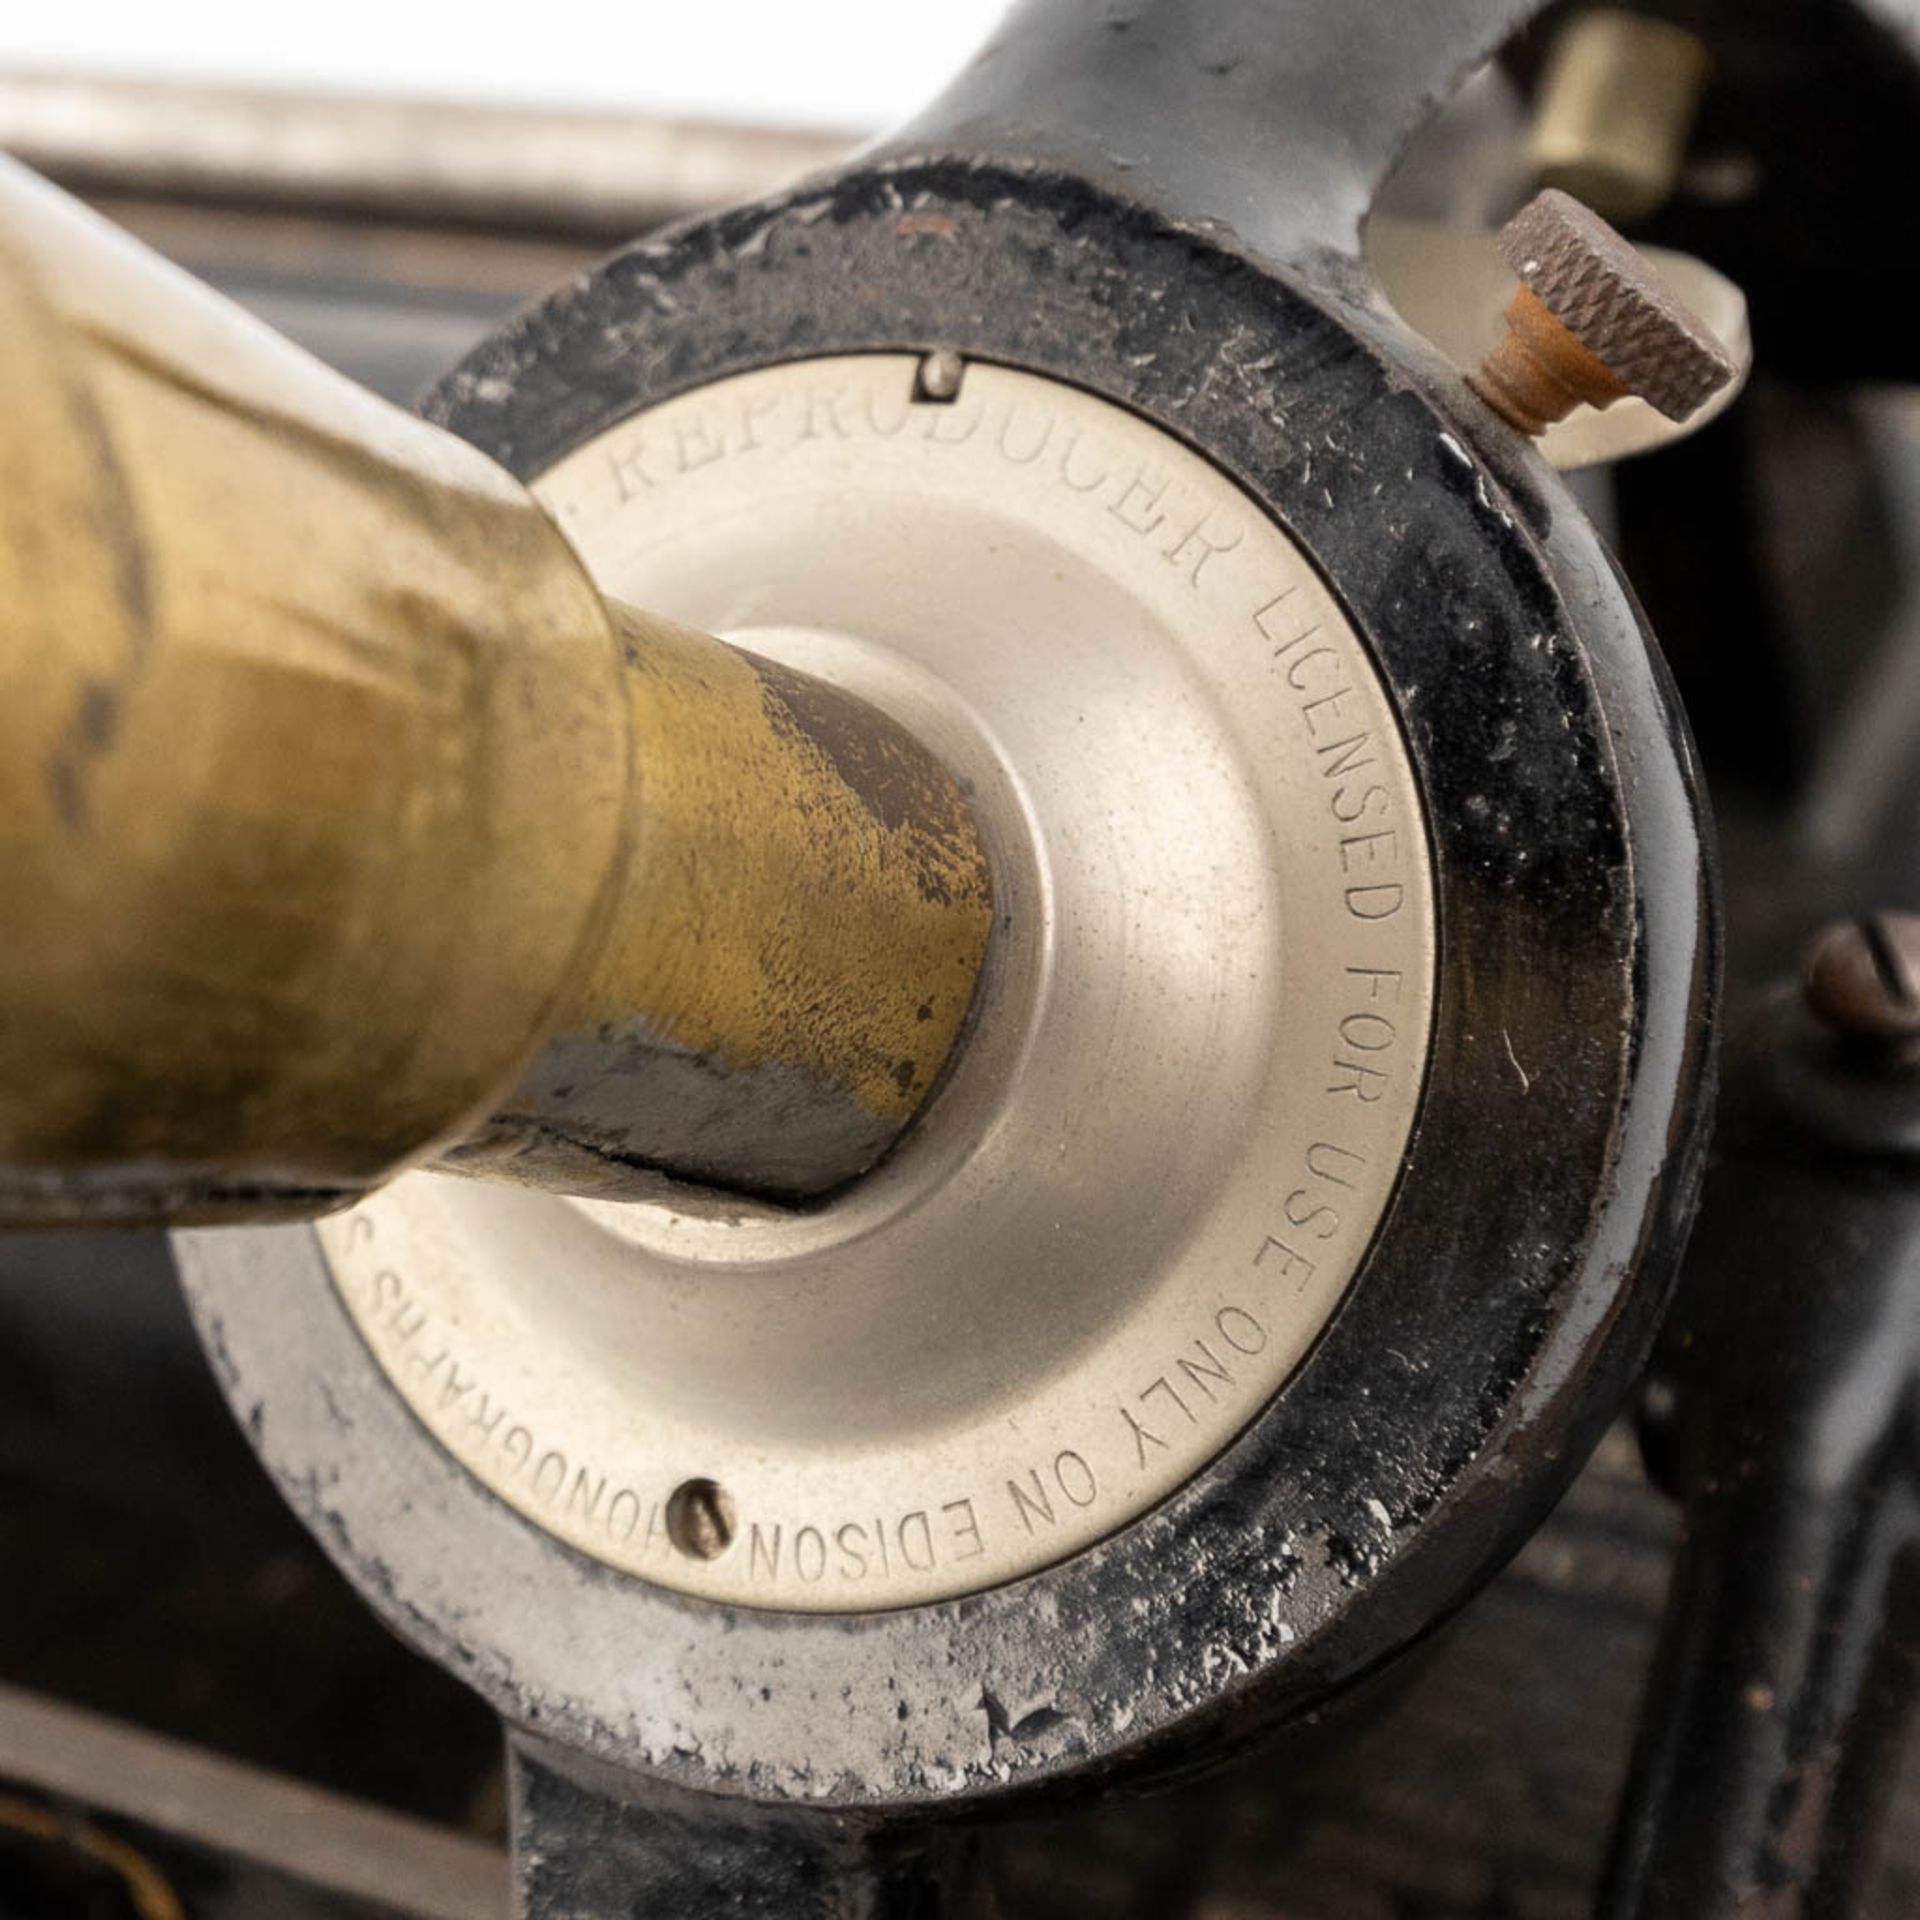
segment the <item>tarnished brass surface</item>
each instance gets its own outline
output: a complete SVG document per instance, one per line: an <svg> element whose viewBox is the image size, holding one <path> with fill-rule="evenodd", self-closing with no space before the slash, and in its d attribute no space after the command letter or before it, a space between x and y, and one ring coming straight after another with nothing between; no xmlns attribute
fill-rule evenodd
<svg viewBox="0 0 1920 1920"><path fill-rule="evenodd" d="M659 1170L775 1191L833 1184L870 1163L924 1097L961 1022L991 921L984 872L959 792L910 739L867 707L601 601L557 528L520 485L468 446L362 393L20 169L1 167L0 198L0 1221L269 1218L321 1211L475 1132L516 1084L511 1125L482 1135L514 1173L612 1193ZM660 1105L658 1058L698 1074L706 1106ZM531 1066L553 1034L572 1080ZM641 1174L593 1158L606 1149L646 1159Z"/></svg>
<svg viewBox="0 0 1920 1920"><path fill-rule="evenodd" d="M164 1215L327 1205L464 1131L520 1069L552 1020L612 902L630 757L619 707L620 663L601 604L554 527L517 486L474 451L358 391L19 169L0 174L0 622L0 1164L6 1217Z"/></svg>
<svg viewBox="0 0 1920 1920"><path fill-rule="evenodd" d="M904 729L826 683L621 608L638 779L629 825L633 875L591 969L534 1068L480 1139L449 1162L595 1193L619 1192L639 1166L774 1194L816 1194L871 1164L925 1099L965 1020L991 927L992 889L967 805L953 779Z"/></svg>
<svg viewBox="0 0 1920 1920"><path fill-rule="evenodd" d="M1542 82L1529 142L1529 159L1542 186L1563 188L1613 221L1634 221L1657 211L1672 195L1711 69L1710 51L1694 33L1651 14L1599 6L1573 15L1560 27Z"/></svg>

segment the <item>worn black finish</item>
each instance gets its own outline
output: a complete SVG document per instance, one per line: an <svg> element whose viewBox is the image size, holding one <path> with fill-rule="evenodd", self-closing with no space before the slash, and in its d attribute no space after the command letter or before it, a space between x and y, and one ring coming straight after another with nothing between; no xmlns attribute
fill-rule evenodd
<svg viewBox="0 0 1920 1920"><path fill-rule="evenodd" d="M1349 0L1023 0L951 86L882 150L895 155L939 151L1061 172L1184 226L1205 229L1257 258L1307 269L1319 280L1364 290L1365 276L1352 270L1365 213L1412 132L1505 37L1539 9L1542 0L1423 0L1412 6Z"/></svg>
<svg viewBox="0 0 1920 1920"><path fill-rule="evenodd" d="M597 1920L680 1920L720 1913L752 1920L984 1920L973 1892L974 1836L947 1823L852 1816L821 1817L778 1808L761 1809L668 1789L515 1731L509 1738L515 1856L523 1902L532 1915L592 1915Z"/></svg>
<svg viewBox="0 0 1920 1920"><path fill-rule="evenodd" d="M1248 1432L1177 1497L1097 1547L1019 1584L906 1613L786 1616L691 1602L583 1560L491 1498L437 1450L369 1362L310 1245L291 1241L264 1304L260 1279L202 1270L189 1284L224 1381L283 1486L381 1612L546 1744L521 1754L526 1883L536 1912L622 1911L600 1862L648 1913L749 1898L790 1807L805 1847L779 1842L803 1903L846 1818L1171 1775L1214 1762L1235 1740L1297 1722L1429 1630L1506 1558L1567 1482L1640 1365L1689 1210L1698 1173L1716 950L1707 855L1681 722L1614 566L1557 482L1373 296L1357 254L1359 216L1419 114L1528 6L1487 0L1420 8L1064 0L1017 14L1007 39L899 141L836 177L639 245L510 326L441 387L428 409L527 478L633 411L738 371L817 355L941 346L1090 389L1183 437L1267 507L1318 563L1371 647L1397 704L1429 812L1442 948L1428 1092L1397 1197L1360 1277L1314 1354ZM633 1836L667 1830L662 1789L723 1794L648 1868ZM560 1751L650 1777L639 1813ZM605 1843L559 1851L567 1830Z"/></svg>
<svg viewBox="0 0 1920 1920"><path fill-rule="evenodd" d="M1837 1920L1859 1911L1920 1675L1915 1551L1920 1545L1920 1432L1914 1424L1920 1369L1920 1072L1852 1047L1815 1022L1787 989L1746 1023L1728 1086L1719 1150L1689 1268L1656 1368L1649 1454L1687 1509L1684 1543L1602 1911L1611 1920L1717 1920L1755 1911ZM1875 1113L1891 1121L1877 1141L1862 1132ZM1880 1082L1876 1101L1859 1098L1868 1080Z"/></svg>
<svg viewBox="0 0 1920 1920"><path fill-rule="evenodd" d="M633 409L743 368L814 354L941 344L1091 388L1185 436L1271 507L1334 581L1399 698L1433 822L1445 946L1430 1093L1397 1202L1360 1282L1312 1359L1242 1441L1168 1506L1067 1565L976 1599L894 1615L779 1617L693 1604L579 1562L435 1459L367 1365L321 1280L282 1288L271 1341L234 1289L201 1283L199 1310L271 1463L390 1618L463 1669L509 1714L574 1745L680 1782L846 1806L976 1798L1150 1754L1163 1769L1210 1756L1221 1739L1291 1720L1415 1637L1497 1566L1564 1483L1639 1361L1694 1186L1712 949L1703 849L1677 720L1612 566L1548 473L1411 339L1376 314L1348 318L1213 235L1205 192L1184 174L1188 223L1067 173L902 151L838 178L635 249L513 326L442 388L432 410L527 476ZM574 1628L524 1645L501 1588L534 1581ZM1421 69L1435 91L1489 29L1483 9L1465 8L1466 41ZM400 1503L362 1495L373 1458L408 1486ZM1327 71L1351 12L1316 12ZM822 1714L855 1731L822 1763ZM1236 78L1222 111L1253 97Z"/></svg>
<svg viewBox="0 0 1920 1920"><path fill-rule="evenodd" d="M922 1699L914 1673L932 1648L976 1696L1051 1703L1042 1732L986 1748L951 1791L982 1792L1153 1742L1193 1751L1206 1736L1289 1717L1417 1633L1497 1563L1578 1459L1645 1340L1691 1185L1709 950L1701 848L1665 699L1607 561L1547 477L1457 391L1445 402L1290 286L1205 241L1067 178L936 160L892 163L633 251L511 330L444 387L434 410L526 475L638 406L769 359L937 341L1093 388L1185 435L1269 503L1335 581L1402 699L1436 834L1445 940L1431 1095L1399 1200L1366 1273L1316 1355L1239 1447L1162 1512L1066 1567L963 1605L854 1619L734 1617L633 1589L635 1618L670 1610L683 1689L768 1765L763 1792L807 1755L804 1713L757 1707L750 1677L770 1657L812 1695L846 1658L897 1680L911 1721L950 1727L952 1703ZM586 1676L557 1691L473 1646L510 1714L539 1705L587 1745L697 1782L711 1732L675 1734L684 1698L658 1727L595 1730L576 1715ZM814 1786L838 1802L909 1797L931 1754L908 1734L870 1772ZM1637 780L1616 782L1615 737L1632 742ZM1381 1353L1411 1356L1386 1391ZM1468 449L1476 426L1499 465Z"/></svg>
<svg viewBox="0 0 1920 1920"><path fill-rule="evenodd" d="M1775 1902L1789 1911L1808 1899L1831 1907L1843 1897L1870 1838L1875 1790L1889 1777L1905 1697L1913 1623L1899 1614L1883 1620L1880 1606L1893 1595L1892 1564L1911 1539L1913 1497L1901 1443L1891 1439L1878 1454L1855 1434L1838 1482L1809 1479L1810 1452L1785 1441L1823 1439L1832 1431L1813 1415L1820 1408L1840 1419L1889 1415L1894 1391L1876 1372L1849 1380L1839 1362L1850 1354L1865 1370L1885 1353L1867 1338L1869 1317L1890 1299L1897 1280L1886 1261L1907 1229L1902 1186L1873 1155L1889 1122L1920 1132L1914 1101L1879 1073L1839 1075L1830 1060L1800 1047L1772 1056L1787 1083L1786 1104L1799 1114L1792 1141L1785 1134L1754 1149L1744 1122L1731 1133L1704 1246L1724 1250L1738 1233L1750 1258L1717 1277L1736 1284L1730 1297L1711 1310L1718 1337L1709 1356L1695 1345L1692 1370L1699 1376L1757 1368L1761 1379L1745 1394L1731 1387L1711 1388L1711 1411L1743 1413L1759 1442L1740 1458L1754 1473L1775 1483L1704 1492L1696 1520L1696 1552L1682 1590L1682 1604L1697 1630L1703 1620L1717 1620L1731 1638L1697 1681L1663 1682L1653 1698L1656 1713L1672 1707L1699 1740L1679 1765L1660 1771L1659 1755L1672 1756L1676 1732L1661 1732L1652 1747L1615 1901L1626 1899L1623 1888L1644 1890L1660 1863L1722 1872L1730 1859L1747 1880L1773 1878ZM1634 1663L1608 1636L1630 1610L1619 1605L1619 1583L1630 1556L1603 1558L1598 1551L1581 1578L1557 1571L1564 1548L1540 1556L1539 1568L1519 1576L1534 1583L1527 1608L1492 1598L1493 1626L1485 1609L1476 1610L1467 1635L1495 1639L1509 1655L1507 1666L1475 1667L1454 1704L1455 1717L1390 1723L1377 1753L1327 1792L1329 1817L1337 1819L1349 1850L1330 1869L1296 1831L1261 1836L1258 1845L1264 1859L1286 1852L1297 1864L1271 1871L1265 1885L1291 1912L1296 1905L1341 1912L1362 1862L1378 1873L1379 1901L1398 1910L1411 1899L1422 1912L1548 1911L1539 1888L1507 1878L1516 1873L1515 1850L1498 1812L1500 1790L1512 1796L1506 1810L1517 1832L1532 1818L1540 1832L1558 1837L1604 1796L1615 1758L1603 1728L1604 1679L1569 1701L1560 1717L1541 1715L1533 1724L1516 1702L1532 1704L1570 1683L1573 1672L1603 1665L1619 1692ZM1671 469L1674 478L1641 494L1627 560L1638 587L1654 585L1650 565L1671 561L1669 586L1705 588L1712 644L1700 649L1697 684L1726 719L1709 740L1724 747L1716 778L1743 756L1752 772L1773 779L1802 747L1824 744L1837 628L1873 628L1880 608L1859 605L1864 521L1853 493L1832 483L1842 467L1826 461L1814 482L1806 457L1783 458L1775 443L1755 463L1788 478L1785 511L1761 530L1756 544L1772 550L1751 571L1750 601L1728 593L1731 570L1725 563L1730 547L1708 541L1702 520L1712 509L1745 507L1721 470L1683 469L1694 447L1627 470L1630 486ZM804 1912L795 1878L827 1898L822 1874L836 1874L841 1892L864 1899L872 1887L871 1858L835 1844L842 1822L829 1814L763 1814L737 1800L686 1801L646 1782L625 1782L581 1762L566 1747L529 1746L564 1790L524 1797L520 1808L523 1835L539 1828L552 1836L541 1863L528 1874L533 1899L553 1910L696 1912L764 1886L777 1912ZM1784 265L1768 267L1762 276L1772 294L1795 301L1795 328L1820 324L1795 350L1815 373L1850 365L1826 357L1848 320L1849 302L1831 297L1832 283L1823 278L1825 264L1852 255L1872 236L1871 206L1843 204L1871 174L1841 161L1841 148L1890 157L1903 167L1912 120L1849 106L1851 73L1793 57L1773 64L1775 99L1782 104L1752 117L1769 135L1767 179L1774 179L1774 155L1789 166L1788 182L1812 180L1827 211L1817 220L1778 220L1754 210L1747 226ZM443 1504L451 1516L458 1497L429 1474L418 1497L397 1493L402 1520L389 1513L356 1540L346 1537L349 1501L317 1474L300 1491L309 1516L332 1516L333 1545L364 1583L387 1592L389 1616L444 1655L471 1661L478 1639L464 1635L465 1596L435 1583L427 1566L430 1544L405 1542L427 1509ZM1796 904L1804 892L1845 905L1912 897L1899 891L1919 849L1911 768L1901 796L1905 830L1881 835L1872 885L1833 870L1812 879L1788 861L1776 819L1770 822L1749 891L1767 896L1770 914L1806 926ZM1083 1843L1072 1865L1054 1865L1031 1912L1177 1910L1171 1897L1162 1903L1138 1890L1145 1883L1120 1836L1173 1833L1177 1815L1108 1814L1104 1844ZM1222 241L1222 252L1257 251L1250 235L1251 224L1270 201L1287 218L1285 194L1270 192L1264 163L1244 169L1242 215L1208 230L1208 241ZM1817 35L1825 0L1787 0L1784 6L1715 6L1722 27L1797 19ZM1472 1776L1472 1786L1454 1785L1452 1802L1420 1803L1431 1824L1415 1829L1404 1823L1421 1790L1410 1783L1436 1774ZM1320 296L1364 303L1364 288L1340 248L1317 265L1326 271ZM1874 309L1865 336L1877 352L1889 341L1908 349L1917 337L1901 318L1905 305ZM1044 94L1025 116L1024 129L1000 142L1000 151L1017 168L1026 138L1050 133L1056 110ZM1758 1694L1739 1684L1739 1655L1756 1648L1771 1688L1785 1677L1770 1711L1755 1706ZM1483 1892L1446 1884L1449 1848L1488 1862ZM1169 1850L1214 1853L1218 1830L1188 1811L1181 1839L1161 1843ZM564 1580L542 1592L559 1596L547 1630L565 1636L580 1633L585 1609L576 1610ZM305 1387L311 1398L328 1366L353 1364L351 1344L333 1340L317 1349ZM290 1397L260 1398L264 1438L283 1462L297 1451L275 1435ZM1297 1796L1304 1768L1245 1797L1271 1814ZM1145 201L1155 182L1128 181L1129 167L1116 164L1101 176L1116 202ZM1701 1454L1731 1459L1739 1451L1725 1430L1688 1420ZM1828 1818L1839 1830L1820 1846L1813 1828L1823 1810L1799 1789L1831 1781L1836 1793ZM1570 1749L1589 1759L1585 1776L1531 1772L1536 1746L1563 1762ZM1468 1752L1460 1739L1478 1709L1505 1703L1486 1719L1501 1721L1485 1749ZM1783 589L1813 598L1817 630L1775 616ZM352 1458L329 1457L327 1471L351 1470L379 1477L384 1466L379 1448L371 1443ZM1549 1910L1572 1915L1587 1863L1576 1858ZM1858 1910L1881 1915L1913 1910L1912 1884L1882 1893L1883 1905L1863 1899ZM1663 1854L1642 1817L1650 1790L1666 1796L1657 1837L1691 1851ZM1540 1588L1566 1578L1568 1590L1544 1629L1532 1611ZM1844 1762L1828 1766L1817 1751L1821 1727L1844 1734L1850 1742ZM1808 1159L1802 1122L1814 1116L1848 1151L1842 1159L1831 1140ZM1761 1399L1784 1369L1794 1374L1787 1382L1782 1437L1771 1433L1775 1401ZM1642 1539L1632 1560L1636 1588L1652 1589L1654 1548ZM1770 356L1783 342L1776 305L1762 308L1762 352ZM1724 264L1723 229L1710 222L1696 226L1696 244ZM396 1483L410 1456L408 1437L389 1424L379 1436L392 1443ZM1100 1905L1088 1891L1090 1859L1111 1863L1110 1882ZM1813 1587L1812 1599L1791 1580L1785 1606L1772 1579L1783 1569L1794 1567ZM1755 637L1770 638L1774 624L1796 629L1785 635L1776 659L1762 661ZM1178 229L1188 223L1169 193L1154 199L1153 210ZM1741 705L1728 681L1765 684L1765 702ZM1734 1503L1766 1524L1750 1535L1738 1532L1727 1516ZM823 1693L805 1703L816 1727L836 1712L836 1702ZM995 1706L1003 1726L1010 1716L983 1687L980 1708L988 1723L990 1749ZM1487 1758L1503 1739L1514 1750L1510 1779ZM366 1542L403 1542L396 1565L385 1564ZM1675 1896L1645 1912L1712 1912ZM1907 248L1893 248L1876 266L1903 275ZM1108 139L1119 160L1128 158L1124 116L1115 122L1118 133ZM1757 1551L1761 1578L1746 1593L1746 1550ZM1207 81L1187 76L1205 113L1214 100ZM413 1739L367 1743L419 1758ZM1720 1814L1737 1823L1719 1836L1698 1829ZM1662 593L1653 610L1665 634L1671 600ZM1823 1207L1830 1224L1824 1235L1803 1211ZM1724 1555L1708 1581L1700 1565L1709 1551ZM1321 212L1352 203L1337 191L1319 202ZM705 1685L717 1691L724 1678L717 1664L706 1669ZM1721 1775L1710 1777L1705 1762L1716 1753L1727 1762ZM301 1312L288 1316L288 1340L301 1338ZM1802 536L1782 566L1782 534ZM1395 10L1355 3L1351 11L1379 15ZM1056 165L1075 173L1075 157L1056 152ZM1368 316L1350 308L1346 318L1369 331ZM1683 1305L1681 1326L1707 1325ZM1808 532L1841 537L1821 540L1809 559ZM664 391L667 376L647 375L644 385ZM1105 1589L1119 1605L1127 1591L1115 1581ZM1784 1216L1796 1200L1803 1207L1798 1226ZM519 1565L540 1572L537 1547ZM1749 1114L1745 1074L1736 1109ZM1761 942L1750 941L1742 963L1751 966ZM1851 446L1844 473L1864 466ZM1556 1663L1553 1649L1576 1649L1575 1658ZM594 1737L617 1742L621 1729L600 1729ZM1874 0L1874 11L1889 14L1895 0ZM111 1537L112 1527L88 1521L95 1535ZM1836 614L1835 585L1851 595ZM596 1848L589 1860L577 1850L590 1837ZM655 1805L676 1810L672 1820L655 1817ZM1785 1756L1791 1780L1771 1772ZM488 1681L494 1699L506 1696L497 1678ZM1872 138L1852 138L1872 118ZM1798 1688L1799 1710L1781 1704ZM1566 1819L1550 1819L1544 1808L1565 1809ZM1194 1789L1185 1798L1191 1810L1202 1794ZM1422 8L1419 24L1443 10ZM1296 103L1272 123L1284 127ZM1743 488L1751 472L1742 466L1736 477ZM1753 723L1779 721L1777 734ZM1298 258L1314 268L1313 247ZM1692 1643L1712 1650L1710 1633ZM1812 1772L1801 1770L1804 1757L1813 1753ZM1811 98L1818 109L1813 117L1802 108ZM744 272L749 248L736 251ZM265 1370L250 1377L273 1386ZM1368 1894L1352 1893L1360 1912ZM409 364L426 364L425 348ZM535 1697L532 1688L518 1694L521 1702Z"/></svg>

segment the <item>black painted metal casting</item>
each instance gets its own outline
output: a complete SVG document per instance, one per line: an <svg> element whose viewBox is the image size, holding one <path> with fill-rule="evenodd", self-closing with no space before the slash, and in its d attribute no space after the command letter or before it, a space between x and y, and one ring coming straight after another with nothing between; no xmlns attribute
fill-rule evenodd
<svg viewBox="0 0 1920 1920"><path fill-rule="evenodd" d="M952 90L894 140L833 176L636 246L510 326L439 388L428 410L527 478L633 411L731 373L815 355L939 346L1087 388L1179 435L1261 501L1318 565L1370 647L1401 713L1430 818L1440 906L1440 987L1427 1096L1395 1202L1360 1276L1316 1351L1244 1436L1166 1506L1061 1566L967 1600L890 1614L786 1616L693 1603L587 1562L504 1508L439 1452L369 1363L313 1255L272 1293L198 1281L195 1307L228 1389L292 1500L389 1622L473 1683L523 1735L519 1783L535 1912L682 1913L752 1884L765 1912L915 1911L925 1879L863 1855L869 1905L843 1909L821 1849L874 1817L1181 1770L1324 1705L1458 1607L1538 1522L1618 1406L1650 1343L1696 1189L1704 1134L1717 951L1710 861L1683 723L1628 591L1564 487L1376 297L1357 254L1361 218L1409 131L1531 7L1514 0L1384 7L1345 0L1030 0ZM631 1822L662 1836L738 1832L706 1879L637 1874L616 1909L592 1861ZM815 1766L821 1716L871 1729L858 1764ZM1044 1702L1010 1735L986 1701ZM654 1792L631 1818L610 1804Z"/></svg>

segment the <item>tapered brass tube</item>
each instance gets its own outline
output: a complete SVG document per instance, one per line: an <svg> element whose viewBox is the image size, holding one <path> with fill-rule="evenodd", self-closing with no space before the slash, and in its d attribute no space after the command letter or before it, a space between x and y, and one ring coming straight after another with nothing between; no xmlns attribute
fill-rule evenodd
<svg viewBox="0 0 1920 1920"><path fill-rule="evenodd" d="M263 1218L321 1212L423 1158L610 1194L638 1191L664 1174L781 1195L817 1194L871 1165L923 1102L962 1024L992 921L987 872L956 786L908 734L861 702L601 599L563 537L525 489L470 447L360 391L30 175L0 162L0 1223Z"/></svg>

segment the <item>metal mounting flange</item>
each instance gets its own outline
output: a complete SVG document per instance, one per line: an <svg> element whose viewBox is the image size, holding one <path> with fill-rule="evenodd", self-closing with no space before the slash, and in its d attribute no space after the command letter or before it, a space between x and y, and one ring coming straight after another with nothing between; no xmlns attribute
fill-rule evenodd
<svg viewBox="0 0 1920 1920"><path fill-rule="evenodd" d="M1420 797L1396 717L1365 646L1302 552L1245 492L1160 427L1076 387L975 361L933 401L916 356L864 354L803 359L710 383L598 434L542 476L537 489L603 584L721 623L735 644L847 689L892 716L960 775L996 873L996 946L961 1060L885 1166L818 1209L747 1209L695 1193L593 1205L433 1176L406 1180L318 1230L351 1312L394 1384L440 1441L503 1499L585 1553L679 1591L750 1606L847 1613L959 1597L1039 1570L1113 1532L1191 1480L1281 1387L1337 1310L1392 1196L1422 1089L1433 998L1435 903Z"/></svg>
<svg viewBox="0 0 1920 1920"><path fill-rule="evenodd" d="M1125 1525L1052 1564L971 1595L870 1612L772 1610L686 1596L584 1555L494 1496L428 1432L369 1352L312 1239L204 1238L187 1250L195 1310L267 1461L376 1606L518 1720L580 1750L698 1788L853 1807L1000 1793L1143 1753L1167 1762L1226 1729L1274 1725L1321 1701L1416 1636L1496 1567L1570 1475L1642 1356L1696 1180L1714 957L1710 879L1681 726L1629 599L1585 522L1535 460L1473 443L1473 404L1377 315L1358 323L1290 278L1070 176L901 155L634 249L507 332L442 389L434 410L528 479L562 481L582 447L622 448L622 421L796 359L950 349L1002 379L1060 383L1185 444L1301 551L1363 648L1398 721L1426 825L1439 940L1425 1088L1394 1191L1365 1259L1304 1361L1216 1458ZM1049 724L1150 725L1124 703ZM1287 669L1273 656L1246 662L1249 690ZM1293 1183L1274 1165L1274 1232Z"/></svg>

